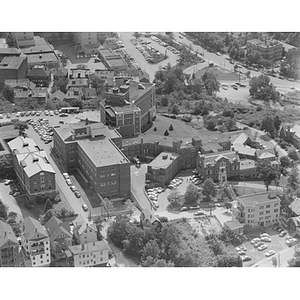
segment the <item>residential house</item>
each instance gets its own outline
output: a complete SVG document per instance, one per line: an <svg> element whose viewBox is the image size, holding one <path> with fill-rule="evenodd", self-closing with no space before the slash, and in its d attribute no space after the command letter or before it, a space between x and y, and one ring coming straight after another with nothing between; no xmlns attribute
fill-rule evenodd
<svg viewBox="0 0 300 300"><path fill-rule="evenodd" d="M97 93L95 88L84 88L83 91L83 99L85 100L89 100L97 98Z"/></svg>
<svg viewBox="0 0 300 300"><path fill-rule="evenodd" d="M70 266L79 267L106 267L109 260L109 248L106 242L103 240L101 241L96 241L88 243L77 245L70 246L66 253L68 257L68 262Z"/></svg>
<svg viewBox="0 0 300 300"><path fill-rule="evenodd" d="M55 92L50 96L50 101L54 103L59 103L65 100L66 94L65 94L59 90Z"/></svg>
<svg viewBox="0 0 300 300"><path fill-rule="evenodd" d="M68 69L67 69L63 67L60 68L55 71L57 72L54 72L53 77L54 75L54 79L55 81L59 81L60 79L64 79L68 78Z"/></svg>
<svg viewBox="0 0 300 300"><path fill-rule="evenodd" d="M48 233L50 240L51 253L55 259L59 259L67 257L66 256L65 252L72 244L72 235L70 226L69 222L64 222L54 216L52 216L46 223L44 226Z"/></svg>
<svg viewBox="0 0 300 300"><path fill-rule="evenodd" d="M300 147L300 125L296 124L292 125L283 126L280 130L280 137L289 142L293 143L294 146L299 149Z"/></svg>
<svg viewBox="0 0 300 300"><path fill-rule="evenodd" d="M240 221L234 220L230 220L232 221L228 221L224 223L224 227L227 227L228 228L236 234L240 235L244 235L243 234L244 225L239 222Z"/></svg>
<svg viewBox="0 0 300 300"><path fill-rule="evenodd" d="M34 82L36 85L37 86L41 86L48 87L50 80L50 70L46 67L42 65L36 65L30 70L29 71L27 77L28 77L30 81Z"/></svg>
<svg viewBox="0 0 300 300"><path fill-rule="evenodd" d="M1 220L0 221L0 267L19 267L23 265L22 255L20 251L20 246L11 226Z"/></svg>
<svg viewBox="0 0 300 300"><path fill-rule="evenodd" d="M93 242L97 241L97 229L95 224L93 223L88 223L79 217L80 218L76 218L73 222L73 233L75 241L79 244L84 244Z"/></svg>
<svg viewBox="0 0 300 300"><path fill-rule="evenodd" d="M290 92L289 92L284 95L284 100L291 103L299 105L300 103L300 91L298 90Z"/></svg>
<svg viewBox="0 0 300 300"><path fill-rule="evenodd" d="M157 228L161 228L162 226L161 222L152 212L147 209L143 209L140 216L140 223L142 227L151 226L156 226Z"/></svg>
<svg viewBox="0 0 300 300"><path fill-rule="evenodd" d="M38 267L45 267L50 265L51 261L50 244L50 240L48 236L47 232L43 227L38 220L36 220L31 217L25 217L23 225L23 231L21 240L22 246L24 253L25 262L25 266Z"/></svg>
<svg viewBox="0 0 300 300"><path fill-rule="evenodd" d="M259 193L244 195L237 198L237 207L234 211L234 218L240 222L251 227L260 226L268 226L273 225L279 222L280 208L280 200L277 196L275 192L259 192Z"/></svg>
<svg viewBox="0 0 300 300"><path fill-rule="evenodd" d="M258 162L269 162L276 161L276 156L275 149L273 148L268 148L270 149L266 149L258 150L256 152L256 158Z"/></svg>

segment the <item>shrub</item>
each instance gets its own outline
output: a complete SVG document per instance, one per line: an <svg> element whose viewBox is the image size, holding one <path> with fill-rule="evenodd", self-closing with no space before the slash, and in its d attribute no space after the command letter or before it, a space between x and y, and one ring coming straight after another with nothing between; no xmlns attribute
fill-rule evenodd
<svg viewBox="0 0 300 300"><path fill-rule="evenodd" d="M168 136L169 134L168 130L167 130L164 132L164 136Z"/></svg>
<svg viewBox="0 0 300 300"><path fill-rule="evenodd" d="M173 131L174 130L172 124L169 126L169 131Z"/></svg>
<svg viewBox="0 0 300 300"><path fill-rule="evenodd" d="M154 127L153 131L157 131L157 127Z"/></svg>

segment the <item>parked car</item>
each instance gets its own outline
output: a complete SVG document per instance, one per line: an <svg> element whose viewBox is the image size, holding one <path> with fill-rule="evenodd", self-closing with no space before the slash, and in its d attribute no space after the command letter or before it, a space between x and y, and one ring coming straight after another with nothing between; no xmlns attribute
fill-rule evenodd
<svg viewBox="0 0 300 300"><path fill-rule="evenodd" d="M275 251L274 250L270 250L266 252L265 255L267 257L269 257L275 254Z"/></svg>
<svg viewBox="0 0 300 300"><path fill-rule="evenodd" d="M180 211L188 211L188 208L184 206L185 207L181 207Z"/></svg>
<svg viewBox="0 0 300 300"><path fill-rule="evenodd" d="M253 245L257 243L260 242L260 238L254 238L251 242L252 246Z"/></svg>
<svg viewBox="0 0 300 300"><path fill-rule="evenodd" d="M84 205L83 203L82 208L84 211L88 211L88 207L85 203Z"/></svg>
<svg viewBox="0 0 300 300"><path fill-rule="evenodd" d="M280 232L279 237L284 237L287 233L288 232L284 230Z"/></svg>
<svg viewBox="0 0 300 300"><path fill-rule="evenodd" d="M247 251L246 247L245 246L241 246L239 247L241 251Z"/></svg>
<svg viewBox="0 0 300 300"><path fill-rule="evenodd" d="M77 198L80 198L81 196L82 195L78 192L80 191L75 190L74 193Z"/></svg>
<svg viewBox="0 0 300 300"><path fill-rule="evenodd" d="M69 179L69 174L68 173L64 173L62 174L65 179Z"/></svg>
<svg viewBox="0 0 300 300"><path fill-rule="evenodd" d="M72 185L71 184L70 188L74 193L77 189L76 186Z"/></svg>
<svg viewBox="0 0 300 300"><path fill-rule="evenodd" d="M72 181L70 179L66 179L66 182L68 186L71 186L72 185Z"/></svg>
<svg viewBox="0 0 300 300"><path fill-rule="evenodd" d="M238 251L238 255L242 256L247 254L246 253L245 251L244 251Z"/></svg>
<svg viewBox="0 0 300 300"><path fill-rule="evenodd" d="M199 210L192 215L197 216L205 215L204 211L200 210Z"/></svg>
<svg viewBox="0 0 300 300"><path fill-rule="evenodd" d="M258 247L259 252L260 251L264 251L263 250L267 249L267 245L263 244L262 245Z"/></svg>
<svg viewBox="0 0 300 300"><path fill-rule="evenodd" d="M261 246L262 245L264 244L262 242L258 242L254 244L254 247L257 248Z"/></svg>
<svg viewBox="0 0 300 300"><path fill-rule="evenodd" d="M243 262L246 262L251 260L251 257L247 256L242 256L241 258Z"/></svg>
<svg viewBox="0 0 300 300"><path fill-rule="evenodd" d="M9 185L13 183L13 180L6 180L4 184L7 185Z"/></svg>
<svg viewBox="0 0 300 300"><path fill-rule="evenodd" d="M271 242L271 238L269 237L263 236L261 239L262 242Z"/></svg>

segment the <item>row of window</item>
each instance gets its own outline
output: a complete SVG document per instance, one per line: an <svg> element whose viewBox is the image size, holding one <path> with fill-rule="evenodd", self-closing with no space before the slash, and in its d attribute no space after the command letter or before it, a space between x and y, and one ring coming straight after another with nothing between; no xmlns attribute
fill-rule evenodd
<svg viewBox="0 0 300 300"><path fill-rule="evenodd" d="M103 188L105 186L116 185L117 182L115 181L108 182L110 181L106 182L101 182L100 184Z"/></svg>

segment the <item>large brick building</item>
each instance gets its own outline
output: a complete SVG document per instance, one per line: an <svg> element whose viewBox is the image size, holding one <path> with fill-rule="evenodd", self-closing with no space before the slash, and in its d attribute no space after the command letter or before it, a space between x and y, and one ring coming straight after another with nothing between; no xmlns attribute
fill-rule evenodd
<svg viewBox="0 0 300 300"><path fill-rule="evenodd" d="M79 168L86 177L89 182L101 196L111 198L128 197L130 193L130 163L124 154L120 151L122 138L116 130L111 130L101 123L94 123L90 125L88 121L71 124L67 124L54 129L53 140L53 147L62 159L67 169L74 168Z"/></svg>
<svg viewBox="0 0 300 300"><path fill-rule="evenodd" d="M262 58L270 60L278 60L282 58L283 50L283 46L279 41L275 40L265 40L253 39L248 41L247 42L247 53L252 53L250 52L256 51L260 53L262 57Z"/></svg>
<svg viewBox="0 0 300 300"><path fill-rule="evenodd" d="M106 98L100 104L101 119L103 123L115 128L117 128L123 137L127 137L137 135L145 131L156 116L156 107L155 88L153 84L143 83L144 84L134 81L128 81L127 83L111 89L106 93Z"/></svg>
<svg viewBox="0 0 300 300"><path fill-rule="evenodd" d="M9 142L8 145L12 154L14 169L20 182L22 185L30 201L35 201L39 197L46 199L55 197L57 193L56 190L55 173L47 157L46 152L39 148L39 147L32 139L19 136L18 137Z"/></svg>
<svg viewBox="0 0 300 300"><path fill-rule="evenodd" d="M14 56L6 56L8 57L4 57L0 63L0 82L3 82L8 79L13 79L17 80L26 78L28 68L27 63L27 58L23 56L18 56L20 57Z"/></svg>

